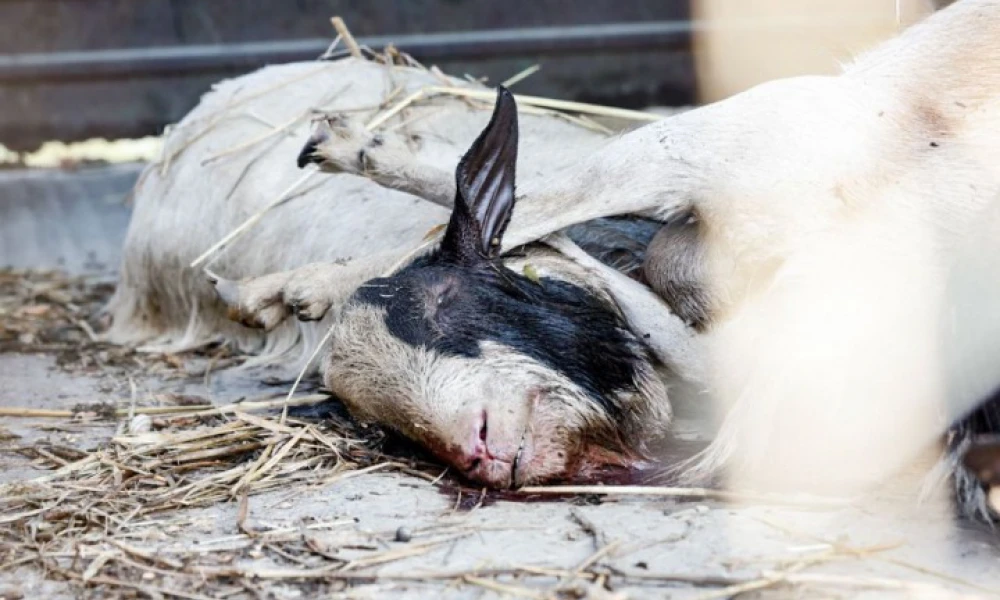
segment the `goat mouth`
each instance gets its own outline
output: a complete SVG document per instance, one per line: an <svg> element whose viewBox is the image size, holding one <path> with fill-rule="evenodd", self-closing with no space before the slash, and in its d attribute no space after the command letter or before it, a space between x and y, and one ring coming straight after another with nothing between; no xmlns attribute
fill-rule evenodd
<svg viewBox="0 0 1000 600"><path fill-rule="evenodd" d="M529 393L528 402L528 413L525 425L520 437L519 444L512 461L511 466L510 489L514 489L518 488L518 468L521 462L529 434L533 433L532 425L535 412L547 392L544 388L536 388Z"/></svg>
<svg viewBox="0 0 1000 600"><path fill-rule="evenodd" d="M523 431L519 443L519 445L511 463L511 473L509 489L513 490L518 488L517 475L518 468L524 450L528 431L527 426Z"/></svg>

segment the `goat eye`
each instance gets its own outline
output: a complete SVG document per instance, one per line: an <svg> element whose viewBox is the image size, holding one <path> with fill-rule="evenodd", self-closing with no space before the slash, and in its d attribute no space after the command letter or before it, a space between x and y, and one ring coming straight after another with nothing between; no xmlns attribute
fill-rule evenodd
<svg viewBox="0 0 1000 600"><path fill-rule="evenodd" d="M437 297L436 302L437 306L441 307L450 303L453 299L455 295L454 288L449 286L444 289L441 292Z"/></svg>
<svg viewBox="0 0 1000 600"><path fill-rule="evenodd" d="M434 313L436 314L445 309L451 303L455 296L455 286L449 283L445 283L433 291L431 301Z"/></svg>

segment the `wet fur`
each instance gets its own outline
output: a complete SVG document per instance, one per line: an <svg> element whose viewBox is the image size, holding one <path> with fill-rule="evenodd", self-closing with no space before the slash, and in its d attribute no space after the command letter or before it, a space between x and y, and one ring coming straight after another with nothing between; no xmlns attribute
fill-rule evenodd
<svg viewBox="0 0 1000 600"><path fill-rule="evenodd" d="M635 392L634 375L635 363L646 356L646 350L634 336L614 306L596 297L588 290L567 282L547 277L533 280L500 264L487 264L475 269L454 270L442 263L439 253L419 259L391 277L368 280L351 300L383 309L385 325L389 333L410 346L418 346L446 355L473 359L481 357L480 343L489 342L514 349L580 385L591 400L617 422L625 417L623 408L613 402L618 393Z"/></svg>

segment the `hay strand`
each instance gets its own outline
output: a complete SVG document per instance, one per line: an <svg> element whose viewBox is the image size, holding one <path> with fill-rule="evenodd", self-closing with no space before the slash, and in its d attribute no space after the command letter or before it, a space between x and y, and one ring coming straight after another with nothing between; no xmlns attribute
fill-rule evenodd
<svg viewBox="0 0 1000 600"><path fill-rule="evenodd" d="M518 492L527 495L548 495L581 494L608 496L643 496L749 502L786 504L822 507L840 507L851 506L854 501L850 499L776 495L704 488L696 488L637 485L633 486L601 485L568 485L564 486L531 486L520 488Z"/></svg>
<svg viewBox="0 0 1000 600"><path fill-rule="evenodd" d="M240 225L200 255L190 264L190 268L197 268L203 265L212 257L248 231L270 211L288 201L294 192L319 172L313 167L292 183L270 203L247 219Z"/></svg>
<svg viewBox="0 0 1000 600"><path fill-rule="evenodd" d="M510 77L502 82L501 85L508 88L520 82L541 70L541 64L534 64Z"/></svg>
<svg viewBox="0 0 1000 600"><path fill-rule="evenodd" d="M362 58L362 52L357 42L347 27L343 19L339 16L335 16L330 19L332 24L337 33L339 38L343 40L345 45L353 58Z"/></svg>
<svg viewBox="0 0 1000 600"><path fill-rule="evenodd" d="M535 96L515 95L515 98L519 104L568 112L623 119L633 121L653 122L661 120L663 116L652 113L585 103L559 100ZM497 94L491 90L451 87L435 87L426 88L426 93L437 94L443 94L492 102Z"/></svg>

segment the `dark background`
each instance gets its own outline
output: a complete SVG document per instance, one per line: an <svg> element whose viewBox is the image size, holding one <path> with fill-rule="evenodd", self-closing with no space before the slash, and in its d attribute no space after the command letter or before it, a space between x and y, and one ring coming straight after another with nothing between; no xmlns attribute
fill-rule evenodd
<svg viewBox="0 0 1000 600"><path fill-rule="evenodd" d="M450 40L431 45L419 37L398 45L427 64L436 64L451 75L487 76L494 84L533 64L542 63L543 70L517 85L520 93L630 107L689 105L695 96L688 35L679 29L690 15L686 0L272 0L261 2L230 0L0 0L0 142L15 150L32 150L47 139L76 140L92 137L135 137L160 133L164 125L179 120L214 82L272 63L316 58L335 36L329 17L340 14L357 38L379 37L378 42L414 35L507 29L502 45L483 33L455 46ZM540 39L528 30L540 27L560 28ZM602 25L601 35L591 35L578 27ZM188 54L173 56L179 48ZM647 29L636 33L637 24Z"/></svg>

